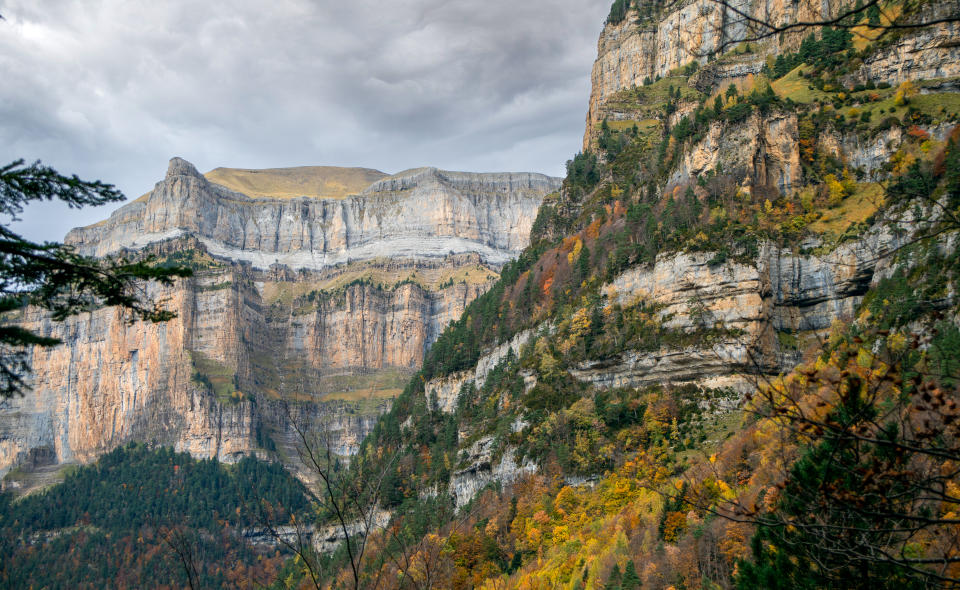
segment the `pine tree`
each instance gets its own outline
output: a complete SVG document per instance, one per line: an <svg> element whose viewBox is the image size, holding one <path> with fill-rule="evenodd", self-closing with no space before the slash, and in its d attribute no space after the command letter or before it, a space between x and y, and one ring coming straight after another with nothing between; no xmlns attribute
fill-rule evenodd
<svg viewBox="0 0 960 590"><path fill-rule="evenodd" d="M618 564L615 564L612 570L607 582L605 586L604 585L605 590L621 590L621 571Z"/></svg>
<svg viewBox="0 0 960 590"><path fill-rule="evenodd" d="M577 277L579 282L586 281L590 276L590 260L591 254L589 248L584 246L577 261Z"/></svg>
<svg viewBox="0 0 960 590"><path fill-rule="evenodd" d="M14 232L5 224L0 224L0 314L34 306L50 311L52 320L59 322L71 316L103 306L117 306L131 313L133 317L152 322L165 322L176 315L141 295L140 285L145 281L154 281L164 285L171 285L175 278L192 275L189 268L161 265L148 256L135 261L119 258L98 259L77 254L72 247L55 242L35 243ZM14 221L30 202L59 200L74 208L100 205L123 200L125 196L112 185L96 181L84 181L75 176L67 177L38 162L28 165L19 160L0 168L0 214ZM19 325L0 325L0 398L24 394L28 387L24 379L31 369L29 358L33 346L52 347L61 343L58 339L41 335Z"/></svg>
<svg viewBox="0 0 960 590"><path fill-rule="evenodd" d="M642 584L635 568L634 562L630 559L625 567L622 579L622 585L621 583L622 590L637 590L641 588Z"/></svg>

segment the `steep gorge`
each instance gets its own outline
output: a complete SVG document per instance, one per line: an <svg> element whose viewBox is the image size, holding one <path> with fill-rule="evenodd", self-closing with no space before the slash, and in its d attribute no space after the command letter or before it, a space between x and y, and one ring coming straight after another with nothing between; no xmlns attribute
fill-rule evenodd
<svg viewBox="0 0 960 590"><path fill-rule="evenodd" d="M957 358L958 231L950 207L957 207L960 142L956 21L871 37L866 14L855 31L812 27L747 43L736 41L746 34L709 1L669 3L617 0L600 37L582 151L571 160L562 190L544 200L532 230L530 247L492 289L477 299L431 348L420 371L363 445L390 458L387 499L396 527L418 522L442 508L450 512L421 543L437 542L457 558L436 557L429 566L451 572L451 587L617 588L626 563L634 577L633 588L729 588L751 554L749 538L760 527L747 516L775 514L791 463L821 443L817 435L792 431L771 412L791 413L780 396L803 390L802 408L841 405L846 389L833 396L834 375L857 374L868 380L902 369L883 359ZM850 3L744 1L733 4L754 18L780 23L831 17ZM910 21L956 15L955 1L910 4ZM942 364L931 378L957 403L958 365ZM910 550L950 553L950 545L927 539ZM731 520L715 518L725 501L741 500ZM891 2L881 9L896 15L902 3ZM935 534L957 538L944 524ZM397 568L404 575L421 576L421 570Z"/></svg>
<svg viewBox="0 0 960 590"><path fill-rule="evenodd" d="M34 471L48 472L58 464L85 463L130 440L157 443L231 463L249 452L296 464L291 418L332 430L335 451L349 456L401 388L443 328L496 279L498 269L523 248L541 198L558 187L558 180L535 174L469 174L420 169L390 177L380 174L359 195L333 198L246 196L209 181L183 160L174 158L165 177L148 195L119 209L106 221L70 232L66 240L81 252L96 255L138 255L142 252L194 268L195 275L169 288L151 287L150 295L164 301L179 317L165 324L131 323L114 309L101 309L57 324L37 310L27 310L19 320L41 333L64 340L63 346L33 351L33 391L23 398L6 400L0 410L0 472L16 468L7 485L30 485ZM222 170L213 175L262 190L275 183Z"/></svg>

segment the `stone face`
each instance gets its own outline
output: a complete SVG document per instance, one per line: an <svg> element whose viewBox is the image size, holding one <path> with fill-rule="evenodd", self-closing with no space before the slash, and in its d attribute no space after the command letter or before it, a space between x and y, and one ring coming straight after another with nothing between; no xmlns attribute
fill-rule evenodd
<svg viewBox="0 0 960 590"><path fill-rule="evenodd" d="M457 372L430 380L425 385L425 393L428 399L436 398L439 411L451 413L455 410L461 388L468 382L472 382L478 388L482 388L490 372L502 361L512 354L516 357L520 356L521 349L535 333L531 330L526 330L516 334L512 339L493 348L480 357L474 370Z"/></svg>
<svg viewBox="0 0 960 590"><path fill-rule="evenodd" d="M709 253L679 253L659 256L654 266L630 268L603 288L608 304L629 305L640 300L658 304L660 320L670 329L686 331L717 326L737 332L735 336L725 337L701 347L652 351L629 351L617 359L584 363L572 373L579 379L604 387L638 387L660 383L697 382L711 387L728 386L745 389L751 385L742 375L789 371L799 360L799 350L784 349L776 333L823 335L836 319L851 321L866 291L881 278L890 262L887 254L900 245L897 237L885 231L872 231L857 241L846 243L824 256L800 255L767 245L754 262L726 262L711 266Z"/></svg>
<svg viewBox="0 0 960 590"><path fill-rule="evenodd" d="M62 463L86 463L116 446L134 440L169 445L197 456L232 461L247 453L271 455L274 448L299 474L291 419L325 428L335 453L351 455L447 324L491 284L497 267L524 247L541 198L559 185L558 180L535 174L468 174L419 169L377 181L359 195L342 199L252 199L209 182L188 162L174 158L165 177L147 197L124 206L104 222L70 232L68 241L87 254L103 255L144 248L160 256L196 252L207 258L194 275L168 288L151 287L151 295L165 300L178 317L164 324L132 323L116 309L102 309L57 323L38 310L27 310L18 321L42 334L63 339L61 347L33 350L33 390L23 397L0 403L0 475L19 465L31 469Z"/></svg>
<svg viewBox="0 0 960 590"><path fill-rule="evenodd" d="M853 83L869 81L886 82L894 85L907 81L943 78L954 78L960 76L960 45L956 42L960 33L960 22L947 22L916 30L908 30L887 47L866 58L864 62L850 78ZM955 14L957 7L955 2L941 1L926 4L914 18L920 22L932 22Z"/></svg>
<svg viewBox="0 0 960 590"><path fill-rule="evenodd" d="M265 269L276 263L296 269L319 270L351 261L380 258L442 258L450 254L477 253L489 264L500 265L515 256L527 243L529 231L543 196L558 189L560 180L537 174L478 174L446 172L431 168L413 170L377 181L358 195L341 199L294 198L290 199L251 198L207 181L190 163L174 158L165 177L145 199L128 204L99 224L70 231L66 241L85 254L101 256L185 235L199 239L211 254Z"/></svg>
<svg viewBox="0 0 960 590"><path fill-rule="evenodd" d="M448 491L458 509L463 507L482 489L491 482L507 485L519 479L522 475L537 472L537 465L525 458L518 464L515 458L516 449L508 446L497 461L493 455L493 437L482 438L465 450L465 467L454 472L451 476Z"/></svg>
<svg viewBox="0 0 960 590"><path fill-rule="evenodd" d="M707 64L707 56L722 49L733 49L728 43L745 35L745 23L734 12L708 0L697 0L672 4L673 9L644 20L632 9L622 22L605 26L598 43L598 56L592 71L592 87L583 148L588 149L604 116L604 102L620 90L643 84L644 80L667 76L670 71L696 61L706 69L692 81L695 86L701 85L706 89L721 81L740 79L759 72L764 58L758 53L717 64ZM732 8L776 24L799 19L810 20L843 6L845 2L825 3L814 0L757 2L753 0L738 0L730 3ZM760 47L769 46L769 50L792 47L800 43L799 35L788 34L781 37L768 39L754 45Z"/></svg>
<svg viewBox="0 0 960 590"><path fill-rule="evenodd" d="M745 122L732 128L719 123L712 123L705 138L686 151L682 160L671 175L671 183L693 178L720 167L725 170L745 172L754 186L774 186L783 194L801 185L802 174L797 137L797 120L794 114L773 114L766 116L755 114Z"/></svg>

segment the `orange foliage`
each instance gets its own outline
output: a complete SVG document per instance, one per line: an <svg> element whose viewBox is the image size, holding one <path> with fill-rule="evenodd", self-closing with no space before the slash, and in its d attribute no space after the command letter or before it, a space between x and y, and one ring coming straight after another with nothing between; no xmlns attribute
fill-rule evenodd
<svg viewBox="0 0 960 590"><path fill-rule="evenodd" d="M930 134L926 131L917 125L913 125L907 130L907 134L911 137L921 140L926 140L930 138Z"/></svg>
<svg viewBox="0 0 960 590"><path fill-rule="evenodd" d="M601 224L601 219L596 219L588 226L586 230L586 234L587 238L592 239L596 239L599 235Z"/></svg>
<svg viewBox="0 0 960 590"><path fill-rule="evenodd" d="M542 290L545 295L549 295L551 291L552 287L554 283L554 276L549 276L545 278L542 286Z"/></svg>
<svg viewBox="0 0 960 590"><path fill-rule="evenodd" d="M685 513L677 511L668 513L664 525L663 539L667 542L676 542L687 527L687 519Z"/></svg>

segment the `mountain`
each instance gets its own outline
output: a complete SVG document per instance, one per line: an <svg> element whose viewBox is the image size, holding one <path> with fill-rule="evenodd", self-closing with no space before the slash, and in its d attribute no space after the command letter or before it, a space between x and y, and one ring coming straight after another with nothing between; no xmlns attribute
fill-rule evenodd
<svg viewBox="0 0 960 590"><path fill-rule="evenodd" d="M803 27L743 43L745 17L784 23L835 18L854 3L735 3L732 10L711 2L666 3L616 0L599 42L582 152L569 161L562 191L545 198L532 229L530 245L430 348L421 369L361 447L361 455L390 458L357 466L361 479L386 471L385 502L393 513L392 530L418 531L411 557L385 540L378 547L415 561L409 566L368 561L368 580L389 571L427 585L442 571L440 587L588 588L857 588L934 587L957 571L934 565L960 536L952 518L957 500L939 492L926 498L918 486L958 486L956 408L960 407L960 333L958 327L960 164L960 93L957 85L960 30L952 2L888 3L880 13L859 11L847 28ZM881 35L878 26L902 15L906 23L935 22Z"/></svg>
<svg viewBox="0 0 960 590"><path fill-rule="evenodd" d="M541 198L559 187L559 180L536 174L468 174L424 168L389 176L371 170L320 168L257 171L216 169L205 177L186 161L174 157L165 178L146 196L127 204L100 223L71 231L65 240L81 252L98 256L151 254L195 268L195 277L153 294L166 300L179 317L166 324L131 323L114 309L102 309L58 324L39 311L27 310L21 320L40 332L63 339L65 346L33 352L33 393L21 399L8 400L0 412L0 471L18 470L7 478L7 486L42 484L63 464L86 463L128 441L159 442L204 458L234 461L251 451L297 463L282 402L292 402L296 416L331 423L338 452L349 455L422 360L424 353L444 327L496 278L499 268L523 249ZM315 196L290 196L298 191L322 193ZM251 190L251 197L228 187Z"/></svg>
<svg viewBox="0 0 960 590"><path fill-rule="evenodd" d="M253 198L292 198L304 196L318 198L342 198L359 193L375 182L389 176L384 173L376 170L361 168L349 168L318 166L270 169L249 169L217 168L204 175L209 181Z"/></svg>
<svg viewBox="0 0 960 590"><path fill-rule="evenodd" d="M512 226L494 206L468 206L478 177L421 169L377 181L359 196L319 203L307 214L297 200L244 199L214 187L180 161L148 199L68 238L85 252L104 254L136 245L201 268L190 301L229 297L255 302L224 321L234 304L195 304L181 376L195 370L198 395L225 412L250 407L283 459L295 445L269 416L273 399L329 390L323 366L396 368L391 402L369 415L365 439L350 438L351 461L327 471L375 492L376 502L347 516L388 515L390 524L340 523L350 531L288 560L276 587L310 585L312 571L331 572L318 585L393 588L901 589L957 586L960 500L960 196L960 31L955 2L738 2L616 0L600 37L582 151L569 160L563 185L543 186L522 225ZM378 278L312 291L311 281L351 280L344 269L393 268L374 254L388 250L417 258L418 277L456 265L487 268L484 278L402 361L371 361L378 348L346 346L361 330L317 337L318 317L336 308L336 326L360 322L381 307L357 307L379 282L398 286L377 293L445 297L448 274L396 283ZM419 186L460 194L453 202L474 212L467 220L418 196ZM535 180L498 176L486 179L488 192L524 190ZM785 27L781 33L743 40L750 18ZM103 325L81 332L91 342L129 333ZM179 209L174 195L183 193L213 204ZM356 214L355 203L364 197L386 205ZM452 226L474 246L456 250ZM85 375L111 366L90 358ZM823 19L838 27L789 26ZM305 480L317 470L289 463ZM359 351L349 362L335 351ZM322 525L338 521L320 510Z"/></svg>

